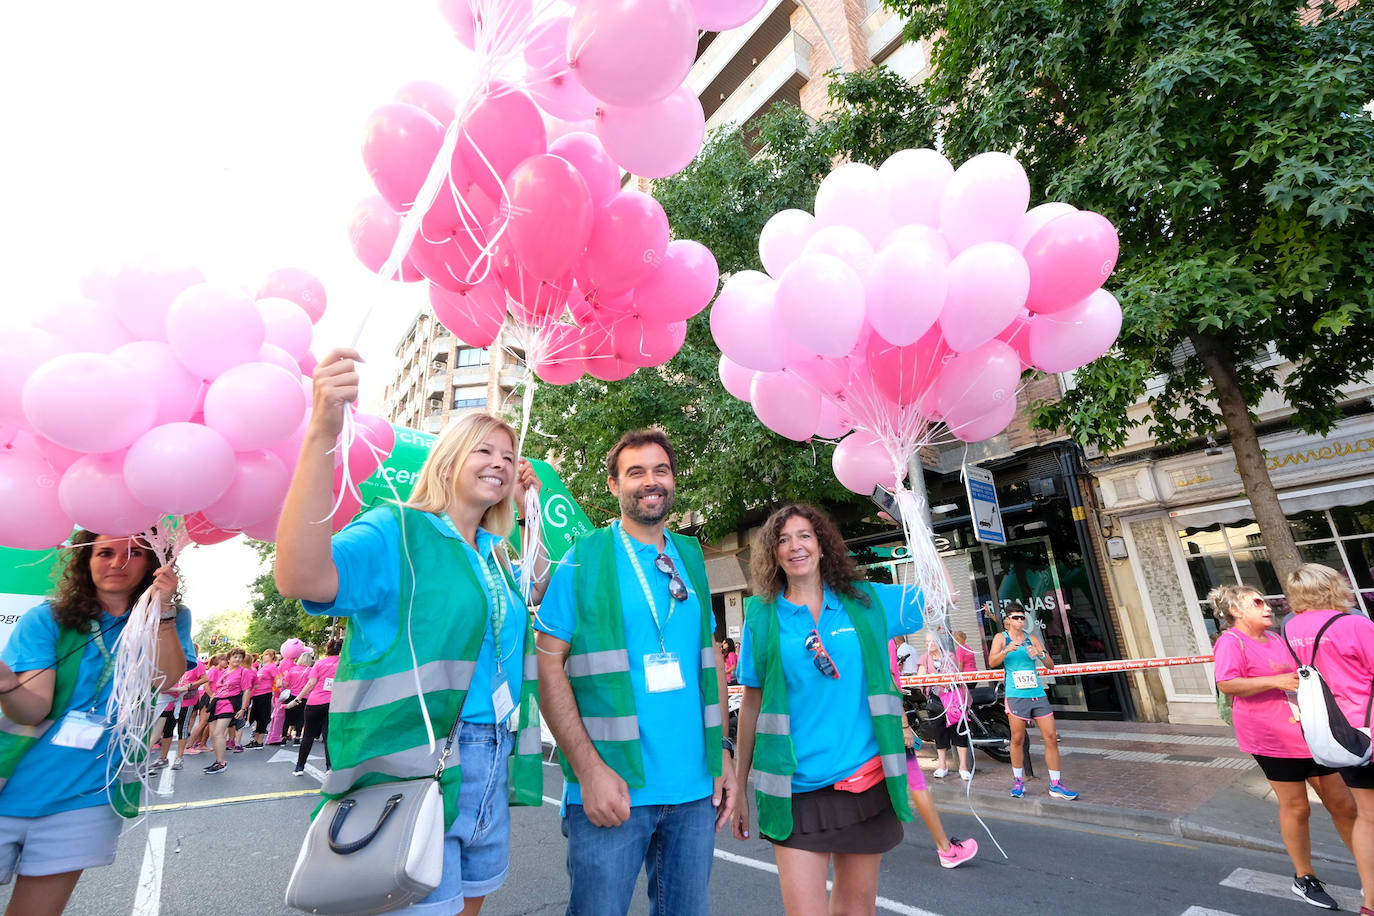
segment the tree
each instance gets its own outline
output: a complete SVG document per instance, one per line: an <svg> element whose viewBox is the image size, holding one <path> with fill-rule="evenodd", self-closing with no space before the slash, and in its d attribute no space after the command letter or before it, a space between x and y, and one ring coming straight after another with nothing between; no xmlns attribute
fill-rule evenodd
<svg viewBox="0 0 1374 916"><path fill-rule="evenodd" d="M267 648L277 649L288 639L295 637L312 644L321 642L330 618L307 614L299 600L284 598L277 589L271 567L275 556L275 544L269 542L251 541L251 545L266 566L252 584L252 608L244 639L247 650L258 653Z"/></svg>
<svg viewBox="0 0 1374 916"><path fill-rule="evenodd" d="M1293 410L1292 423L1307 432L1323 434L1344 414L1338 392L1374 368L1374 123L1366 107L1374 94L1374 20L1365 4L1250 0L1206 4L1181 0L1046 0L1031 4L1000 0L908 0L887 4L908 20L908 37L933 40L932 76L923 89L945 112L945 152L956 162L987 149L1015 152L1037 192L1106 214L1120 230L1122 250L1112 285L1126 316L1115 353L1077 373L1074 387L1057 403L1039 405L1034 422L1043 428L1066 427L1077 441L1110 450L1123 444L1132 425L1128 411L1158 378L1164 386L1150 404L1149 431L1162 445L1177 448L1215 432L1218 411L1276 572L1282 580L1301 561L1267 472L1251 409L1266 392L1279 392Z"/></svg>
<svg viewBox="0 0 1374 916"><path fill-rule="evenodd" d="M663 367L639 370L624 381L607 383L588 378L568 386L539 388L532 412L534 443L543 437L567 484L598 524L620 512L606 489L602 459L624 430L654 425L663 426L680 455L679 509L702 512L704 536L712 539L733 531L779 501L804 500L836 506L860 506L855 496L834 481L829 444L798 445L765 429L747 404L735 400L722 388L716 371L720 354L709 333L708 314L692 319L682 352ZM816 122L794 106L779 105L755 121L714 132L695 161L680 175L654 183L653 194L663 205L676 236L697 239L713 251L723 275L760 266L757 245L762 226L777 211L791 207L811 209L818 184L839 157L877 164L899 149L932 145L937 114L916 89L883 67L833 78L830 91L836 109Z"/></svg>

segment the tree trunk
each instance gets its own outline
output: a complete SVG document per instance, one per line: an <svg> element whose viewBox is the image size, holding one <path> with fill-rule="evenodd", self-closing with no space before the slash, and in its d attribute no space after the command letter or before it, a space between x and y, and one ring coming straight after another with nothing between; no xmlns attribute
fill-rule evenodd
<svg viewBox="0 0 1374 916"><path fill-rule="evenodd" d="M1189 336L1212 381L1213 389L1231 445L1246 495L1251 505L1272 565L1282 587L1286 586L1287 578L1302 562L1269 474L1256 429L1237 381L1233 355L1226 343L1211 335L1193 332ZM1245 583L1261 588L1261 583Z"/></svg>

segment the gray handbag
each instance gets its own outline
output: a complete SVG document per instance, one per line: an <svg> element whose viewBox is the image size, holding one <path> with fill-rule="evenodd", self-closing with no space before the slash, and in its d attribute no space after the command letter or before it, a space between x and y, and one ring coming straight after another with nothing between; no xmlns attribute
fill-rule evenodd
<svg viewBox="0 0 1374 916"><path fill-rule="evenodd" d="M429 778L392 781L368 786L327 802L312 822L304 840L286 890L286 905L321 916L366 916L388 912L419 902L439 885L442 875L445 825L440 779L462 719L458 720L448 738L436 772Z"/></svg>

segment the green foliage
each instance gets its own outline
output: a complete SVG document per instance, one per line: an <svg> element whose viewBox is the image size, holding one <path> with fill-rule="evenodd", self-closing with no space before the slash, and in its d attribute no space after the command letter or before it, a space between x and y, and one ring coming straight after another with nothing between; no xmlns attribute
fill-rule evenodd
<svg viewBox="0 0 1374 916"><path fill-rule="evenodd" d="M750 406L732 398L721 386L717 372L719 353L710 335L707 311L691 320L683 351L661 368L640 370L622 382L604 383L589 378L565 387L541 386L534 400L531 448L537 453L541 435L566 483L597 525L620 513L607 490L604 457L623 431L653 425L663 427L679 452L678 509L702 512L704 536L712 539L728 533L780 501L804 500L832 505L857 504L857 498L835 481L830 465L831 445L800 445L770 432L757 421ZM835 78L830 91L837 108L818 122L794 107L780 105L742 129L733 126L713 133L698 158L680 175L656 183L653 190L678 237L697 239L713 251L723 275L760 267L757 245L762 227L773 214L788 207L811 209L818 184L839 158L878 164L896 150L933 145L936 111L915 88L883 68Z"/></svg>
<svg viewBox="0 0 1374 916"><path fill-rule="evenodd" d="M252 583L252 609L244 638L244 646L251 652L259 652L267 648L278 649L288 638L297 637L309 644L322 644L324 632L330 618L308 615L298 600L284 598L277 589L271 567L275 556L275 544L251 540L250 544L266 567Z"/></svg>
<svg viewBox="0 0 1374 916"><path fill-rule="evenodd" d="M1111 449L1125 441L1131 425L1125 408L1141 399L1153 377L1164 377L1149 419L1151 435L1172 446L1212 431L1217 422L1206 395L1213 382L1194 353L1199 343L1215 344L1240 369L1236 383L1250 405L1267 391L1279 391L1295 411L1294 422L1308 432L1325 432L1342 415L1332 392L1374 371L1374 367L1374 193L1374 123L1366 106L1374 96L1374 17L1367 2L1343 11L1326 2L1313 24L1301 25L1296 12L1306 4L1252 0L1202 4L1185 0L1038 0L1030 3L959 0L909 0L887 4L908 20L908 37L934 40L929 100L946 112L945 151L955 163L989 148L1015 152L1038 194L1104 213L1118 226L1123 244L1117 273L1109 285L1122 302L1126 323L1112 359L1080 371L1075 388L1059 403L1039 406L1037 422L1045 427L1066 426L1079 441ZM1247 365L1271 345L1297 370L1281 378L1273 361Z"/></svg>

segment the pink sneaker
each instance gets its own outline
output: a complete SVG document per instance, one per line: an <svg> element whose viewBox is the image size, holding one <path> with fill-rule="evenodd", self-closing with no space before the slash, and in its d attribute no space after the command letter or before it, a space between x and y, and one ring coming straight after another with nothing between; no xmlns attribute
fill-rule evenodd
<svg viewBox="0 0 1374 916"><path fill-rule="evenodd" d="M945 852L937 852L942 868L956 868L975 857L978 850L977 842L972 838L960 841L951 838L951 845L949 850Z"/></svg>

